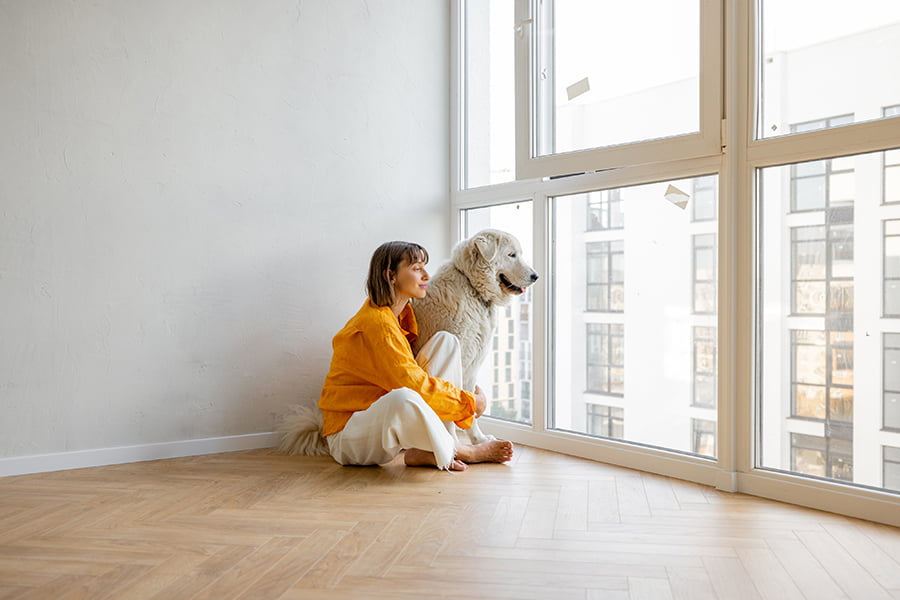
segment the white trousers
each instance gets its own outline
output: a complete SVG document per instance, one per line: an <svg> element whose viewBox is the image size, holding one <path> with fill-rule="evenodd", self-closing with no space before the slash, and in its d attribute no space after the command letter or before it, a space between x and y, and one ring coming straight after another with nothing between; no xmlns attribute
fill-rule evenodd
<svg viewBox="0 0 900 600"><path fill-rule="evenodd" d="M440 418L418 393L408 388L399 388L391 391L380 398L367 409L353 414L343 430L326 438L333 458L342 465L375 465L390 462L401 450L413 448L434 453L438 469L448 469L455 456L456 441ZM458 387L462 385L462 373L460 349L458 338L447 332L438 332L422 347L416 359L420 366L430 375L447 381Z"/></svg>

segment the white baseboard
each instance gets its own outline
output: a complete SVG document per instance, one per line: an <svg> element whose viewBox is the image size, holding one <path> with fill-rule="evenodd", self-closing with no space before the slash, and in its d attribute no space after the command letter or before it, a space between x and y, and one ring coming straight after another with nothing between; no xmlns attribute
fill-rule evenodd
<svg viewBox="0 0 900 600"><path fill-rule="evenodd" d="M139 445L16 457L0 458L0 477L118 464L254 449L278 446L279 434L272 432L261 433Z"/></svg>

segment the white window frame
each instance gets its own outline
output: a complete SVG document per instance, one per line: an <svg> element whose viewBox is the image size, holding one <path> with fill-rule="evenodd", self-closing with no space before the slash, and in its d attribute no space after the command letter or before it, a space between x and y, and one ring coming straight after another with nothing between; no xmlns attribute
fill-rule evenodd
<svg viewBox="0 0 900 600"><path fill-rule="evenodd" d="M542 277L533 290L533 337L532 426L486 418L484 429L515 442L712 486L724 491L740 492L900 526L900 496L885 491L808 478L756 466L757 421L754 406L759 387L755 365L760 346L757 318L760 296L756 284L759 244L756 228L756 179L759 168L889 149L900 146L900 117L848 125L839 128L758 140L754 138L755 86L755 5L747 0L703 0L704 14L721 17L721 40L714 49L702 42L703 53L715 53L724 58L714 72L722 74L716 94L721 93L725 118L704 124L708 133L699 149L682 149L674 160L665 160L653 144L611 149L609 153L581 153L541 159L517 174L518 181L464 190L460 183L463 132L461 114L463 51L461 24L463 0L451 0L452 14L451 45L451 241L462 236L462 210L528 200L533 208L533 265ZM547 425L552 384L551 327L553 277L550 258L551 197L706 175L719 174L718 236L717 397L717 457L713 459L551 429ZM517 59L517 79L520 83L528 65ZM531 117L517 108L517 129ZM580 175L555 179L540 179L554 174L584 173Z"/></svg>
<svg viewBox="0 0 900 600"><path fill-rule="evenodd" d="M671 161L675 157L682 159L716 156L721 153L722 88L722 2L718 0L700 0L699 128L699 132L670 137L542 156L537 156L535 131L536 89L533 75L538 70L534 67L540 50L536 46L535 26L540 17L538 11L548 12L550 4L536 0L515 0L516 4L516 144L516 178L520 180L564 174L583 173L640 164Z"/></svg>

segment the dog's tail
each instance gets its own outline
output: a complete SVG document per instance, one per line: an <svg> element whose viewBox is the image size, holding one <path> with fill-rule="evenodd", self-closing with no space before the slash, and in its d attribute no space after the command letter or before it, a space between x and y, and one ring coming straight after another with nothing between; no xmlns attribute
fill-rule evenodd
<svg viewBox="0 0 900 600"><path fill-rule="evenodd" d="M281 438L279 449L288 454L298 454L310 456L326 456L330 454L327 442L322 435L322 412L316 407L301 405L295 405L287 416L283 419L278 428Z"/></svg>

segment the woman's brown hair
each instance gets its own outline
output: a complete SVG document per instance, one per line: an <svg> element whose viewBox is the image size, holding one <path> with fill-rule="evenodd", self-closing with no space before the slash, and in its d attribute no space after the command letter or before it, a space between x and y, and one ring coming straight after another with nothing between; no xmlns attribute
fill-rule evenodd
<svg viewBox="0 0 900 600"><path fill-rule="evenodd" d="M420 244L399 241L385 242L375 250L371 259L366 285L368 297L378 306L391 306L395 299L394 288L390 281L392 274L397 272L400 263L406 260L409 265L418 262L427 263L429 259L428 252Z"/></svg>

